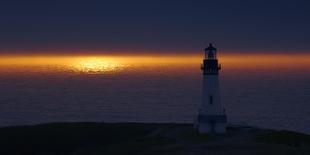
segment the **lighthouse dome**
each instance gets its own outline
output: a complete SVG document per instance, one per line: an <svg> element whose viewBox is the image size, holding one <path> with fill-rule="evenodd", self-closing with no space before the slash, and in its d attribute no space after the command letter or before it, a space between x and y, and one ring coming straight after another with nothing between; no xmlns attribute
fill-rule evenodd
<svg viewBox="0 0 310 155"><path fill-rule="evenodd" d="M210 43L208 47L206 48L205 49L205 58L210 59L216 59L216 51L217 49L213 47L214 46Z"/></svg>
<svg viewBox="0 0 310 155"><path fill-rule="evenodd" d="M218 49L214 48L212 44L210 43L208 47L204 49L206 50L204 51L213 51Z"/></svg>

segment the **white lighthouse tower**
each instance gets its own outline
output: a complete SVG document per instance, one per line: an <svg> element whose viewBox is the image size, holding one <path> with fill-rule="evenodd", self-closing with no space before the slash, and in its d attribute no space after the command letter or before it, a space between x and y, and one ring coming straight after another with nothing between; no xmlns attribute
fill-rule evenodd
<svg viewBox="0 0 310 155"><path fill-rule="evenodd" d="M226 133L226 126L227 118L224 110L221 104L220 96L219 81L219 71L221 68L220 64L218 64L216 49L210 43L208 48L206 48L203 63L201 66L203 73L203 79L202 98L202 102L200 107L198 116L196 121L195 126L200 133Z"/></svg>

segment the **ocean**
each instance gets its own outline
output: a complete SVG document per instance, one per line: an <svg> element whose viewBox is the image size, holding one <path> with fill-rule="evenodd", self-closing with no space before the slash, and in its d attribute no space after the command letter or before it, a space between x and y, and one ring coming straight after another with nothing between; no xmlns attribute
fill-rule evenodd
<svg viewBox="0 0 310 155"><path fill-rule="evenodd" d="M144 57L137 57L133 56L124 58L113 56L108 57L100 56L84 57L75 58L67 57L65 59L53 60L46 58L17 58L13 57L7 58L2 57L0 65L0 126L27 125L51 122L156 122L191 123L195 120L201 100L202 74L200 69L201 57L172 56ZM225 107L229 123L234 124L249 125L264 128L291 130L310 134L310 61L309 57L296 57L271 55L268 59L262 56L239 56L236 57L223 56L220 74L220 86L223 106Z"/></svg>

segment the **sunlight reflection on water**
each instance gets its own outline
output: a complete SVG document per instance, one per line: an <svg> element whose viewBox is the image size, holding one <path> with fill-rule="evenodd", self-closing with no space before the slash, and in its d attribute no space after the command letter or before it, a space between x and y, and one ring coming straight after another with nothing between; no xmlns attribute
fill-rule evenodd
<svg viewBox="0 0 310 155"><path fill-rule="evenodd" d="M95 74L102 74L108 72L114 72L122 70L127 66L116 60L112 59L107 59L94 57L92 58L81 58L73 61L71 65L69 65L73 70L77 72L81 72Z"/></svg>

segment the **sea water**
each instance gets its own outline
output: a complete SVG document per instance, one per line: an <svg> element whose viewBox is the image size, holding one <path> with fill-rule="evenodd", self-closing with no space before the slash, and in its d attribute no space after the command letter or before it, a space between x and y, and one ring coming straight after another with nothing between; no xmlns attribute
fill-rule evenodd
<svg viewBox="0 0 310 155"><path fill-rule="evenodd" d="M33 124L52 122L84 122L88 121L95 122L159 122L192 123L196 117L201 99L202 74L199 62L190 64L185 62L171 63L160 62L160 64L136 65L125 64L119 66L94 63L92 68L83 68L79 70L56 65L39 65L29 66L25 65L9 66L1 65L0 70L0 126L5 126ZM277 65L261 67L250 67L245 64L222 63L222 69L219 74L222 103L226 110L229 122L233 124L244 124L263 128L282 129L310 133L310 65L286 66Z"/></svg>

